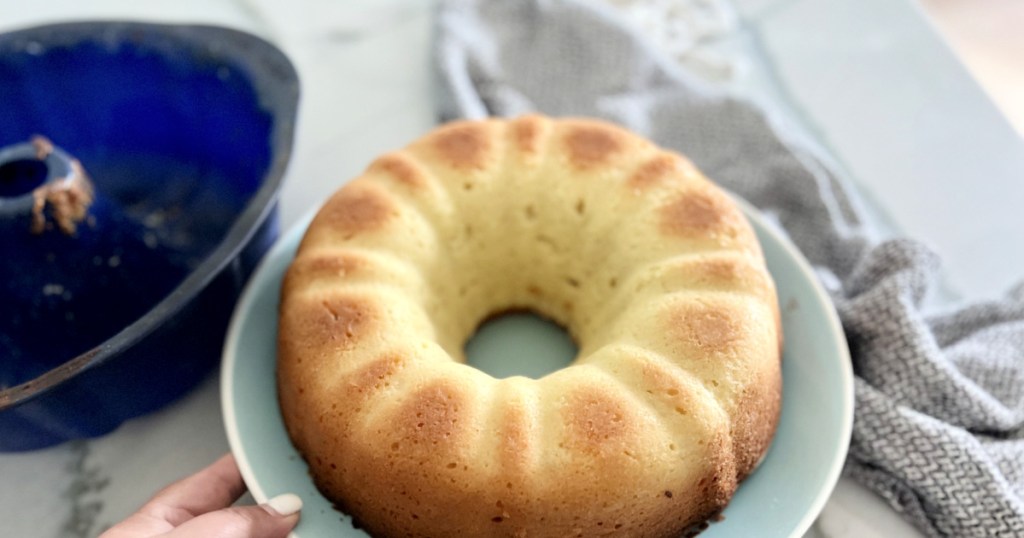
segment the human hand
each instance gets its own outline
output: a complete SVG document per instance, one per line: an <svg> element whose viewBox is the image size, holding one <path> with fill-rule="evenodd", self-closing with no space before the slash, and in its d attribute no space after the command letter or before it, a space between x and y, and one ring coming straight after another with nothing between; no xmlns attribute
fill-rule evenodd
<svg viewBox="0 0 1024 538"><path fill-rule="evenodd" d="M283 538L297 524L302 503L300 498L292 494L280 495L259 506L230 506L247 490L232 454L227 454L211 465L193 475L171 485L159 492L136 512L104 533L99 538L150 538L159 536L165 538Z"/></svg>

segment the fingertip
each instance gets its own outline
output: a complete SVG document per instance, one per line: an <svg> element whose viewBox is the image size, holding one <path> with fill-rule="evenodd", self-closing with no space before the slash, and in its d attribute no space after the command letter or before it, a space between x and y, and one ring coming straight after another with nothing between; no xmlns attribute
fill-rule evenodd
<svg viewBox="0 0 1024 538"><path fill-rule="evenodd" d="M237 466L233 452L228 452L224 454L214 462L214 465L224 465L229 463L233 466Z"/></svg>
<svg viewBox="0 0 1024 538"><path fill-rule="evenodd" d="M167 538L285 538L297 524L299 519L297 512L289 516L284 516L267 508L267 505L253 506L236 506L204 514L188 521L163 536Z"/></svg>
<svg viewBox="0 0 1024 538"><path fill-rule="evenodd" d="M261 506L266 510L273 515L285 517L296 514L302 509L303 503L301 499L298 495L291 493L286 493L275 496Z"/></svg>

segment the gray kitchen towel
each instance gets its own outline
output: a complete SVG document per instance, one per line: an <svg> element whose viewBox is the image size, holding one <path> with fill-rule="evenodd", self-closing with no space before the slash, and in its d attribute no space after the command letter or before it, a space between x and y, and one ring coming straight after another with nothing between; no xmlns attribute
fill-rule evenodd
<svg viewBox="0 0 1024 538"><path fill-rule="evenodd" d="M1024 536L1024 285L1000 300L971 305L939 316L923 312L921 303L938 269L938 260L927 248L909 239L871 243L847 185L771 111L731 97L692 78L607 7L571 0L533 0L513 1L443 0L439 8L434 51L440 86L438 95L441 118L510 116L536 110L554 116L577 115L600 117L616 122L690 157L708 176L750 201L784 229L813 265L831 293L849 340L856 376L856 414L846 473L880 494L928 536Z"/></svg>

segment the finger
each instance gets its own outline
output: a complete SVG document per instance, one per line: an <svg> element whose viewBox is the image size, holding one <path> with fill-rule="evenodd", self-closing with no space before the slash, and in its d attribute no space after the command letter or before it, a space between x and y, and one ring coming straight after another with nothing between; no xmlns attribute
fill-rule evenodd
<svg viewBox="0 0 1024 538"><path fill-rule="evenodd" d="M284 538L295 526L300 518L298 512L301 508L301 501L296 495L288 494L276 497L267 504L258 506L234 507L214 511L191 519L163 536L167 538Z"/></svg>
<svg viewBox="0 0 1024 538"><path fill-rule="evenodd" d="M140 513L136 513L101 534L99 538L132 538L156 536L167 532L173 529L173 526L166 521Z"/></svg>
<svg viewBox="0 0 1024 538"><path fill-rule="evenodd" d="M232 454L228 454L195 474L169 486L157 494L139 510L139 514L168 522L171 526L175 527L199 515L230 506L245 492L246 488Z"/></svg>

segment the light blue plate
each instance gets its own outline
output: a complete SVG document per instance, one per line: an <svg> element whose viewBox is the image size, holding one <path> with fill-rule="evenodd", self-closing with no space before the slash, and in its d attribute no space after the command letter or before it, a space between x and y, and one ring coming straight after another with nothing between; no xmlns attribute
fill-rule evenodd
<svg viewBox="0 0 1024 538"><path fill-rule="evenodd" d="M853 417L853 377L847 345L835 311L806 261L789 241L767 226L752 208L740 202L756 230L778 289L786 343L783 362L784 392L781 420L769 453L759 469L743 483L724 513L725 519L701 534L701 538L746 537L799 537L809 528L828 498L838 478L847 452ZM353 528L348 517L335 510L317 490L309 477L306 465L290 443L278 409L275 380L277 309L280 282L309 220L290 230L268 254L246 289L236 309L226 341L222 369L222 404L228 439L254 499L261 502L280 493L294 492L304 500L301 522L292 535L297 538L342 537L366 537L365 532ZM558 338L536 324L524 323L504 330L538 330L537 337L558 342Z"/></svg>

